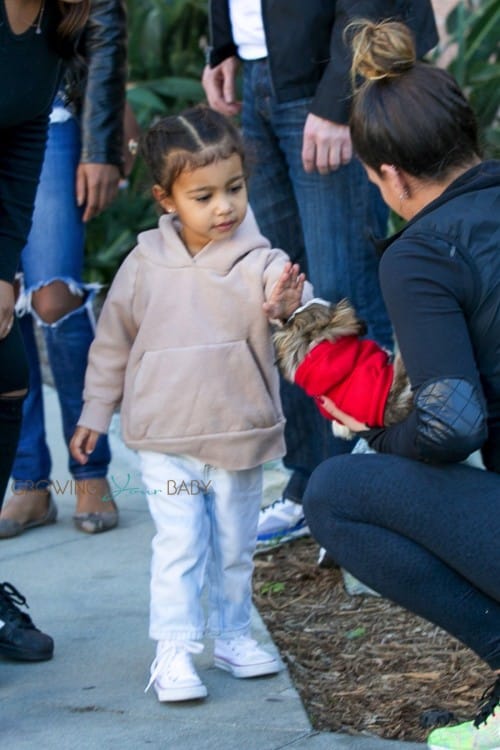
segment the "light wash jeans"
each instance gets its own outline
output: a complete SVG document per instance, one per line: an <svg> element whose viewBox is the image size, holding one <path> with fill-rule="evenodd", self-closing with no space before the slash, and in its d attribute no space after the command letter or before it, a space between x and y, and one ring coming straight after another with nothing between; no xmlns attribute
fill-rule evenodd
<svg viewBox="0 0 500 750"><path fill-rule="evenodd" d="M262 491L262 467L232 472L213 467L191 457L140 451L141 469L151 514L156 525L156 534L152 543L150 624L150 637L155 640L200 640L206 633L206 622L201 597L206 577L208 586L208 633L218 638L230 638L247 634L250 629L253 561Z"/></svg>
<svg viewBox="0 0 500 750"><path fill-rule="evenodd" d="M279 104L273 91L267 60L244 62L242 125L244 135L249 147L251 168L249 188L250 201L262 233L276 246L286 251L294 262L299 262L314 287L316 295L335 302L344 297L348 297L367 324L369 335L388 348L393 344L392 329L384 306L378 281L378 261L372 237L385 237L388 213L377 189L369 181L361 164L356 160L327 175L304 172L301 160L302 139L305 121L309 111L310 98ZM329 422L320 415L314 403L295 386L282 382L282 401L287 422L285 435L287 447L285 466L307 475L327 456L350 451L354 443L333 438Z"/></svg>
<svg viewBox="0 0 500 750"><path fill-rule="evenodd" d="M33 327L34 320L41 327L46 343L48 356L61 408L64 435L67 445L73 433L82 408L82 395L88 350L94 335L94 323L91 304L96 288L82 283L84 244L84 225L82 221L82 210L76 205L75 188L75 177L81 149L79 125L73 117L50 125L49 136L40 183L38 188L31 232L22 254L23 290L17 305L30 371L29 393L23 404L23 423L12 475L15 479L15 489L43 487L49 485L51 473L51 458L46 438L40 365ZM86 300L81 307L52 324L44 323L31 307L32 292L55 280L63 280L76 293L80 293ZM68 453L70 474L77 480L106 476L110 455L107 438L102 435L86 466L79 465Z"/></svg>

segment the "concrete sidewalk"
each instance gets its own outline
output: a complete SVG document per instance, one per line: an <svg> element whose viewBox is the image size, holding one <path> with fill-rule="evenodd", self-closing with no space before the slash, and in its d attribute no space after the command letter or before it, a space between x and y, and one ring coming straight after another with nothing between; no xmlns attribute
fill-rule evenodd
<svg viewBox="0 0 500 750"><path fill-rule="evenodd" d="M61 438L59 412L54 391L46 386L46 418L54 462L53 478L58 484L59 521L55 525L30 531L16 539L0 541L0 581L9 581L27 597L33 619L40 628L54 637L56 645L54 660L33 665L0 660L0 735L2 746L14 750L137 750L143 747L166 750L272 750L291 747L295 750L412 750L423 745L313 731L286 669L276 676L241 681L211 666L211 644L195 659L210 696L202 702L178 704L159 704L153 689L144 694L155 646L148 638L149 565L153 528L141 488L135 456L124 447L115 431L111 437L114 457L110 473L116 487L128 487L116 497L121 513L120 527L110 533L88 537L73 527L74 491L66 466L67 460ZM272 650L276 650L258 615L254 611L254 636Z"/></svg>

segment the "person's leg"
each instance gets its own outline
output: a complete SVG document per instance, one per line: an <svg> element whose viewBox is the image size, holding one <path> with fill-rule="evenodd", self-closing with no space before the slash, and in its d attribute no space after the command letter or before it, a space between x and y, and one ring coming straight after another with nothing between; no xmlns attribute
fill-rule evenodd
<svg viewBox="0 0 500 750"><path fill-rule="evenodd" d="M21 312L31 313L43 332L61 408L65 440L69 443L82 407L82 394L87 355L94 331L91 303L95 290L82 282L84 227L75 196L75 175L80 153L80 136L78 123L71 118L51 125L47 150L36 200L33 224L28 243L23 252L24 291L18 304ZM102 499L111 495L105 478L110 458L108 440L103 436L84 468L69 457L69 468L77 483L77 514L74 521L81 530L93 532L106 530L117 524L117 513L115 503ZM37 414L26 407L21 441L16 466L22 472L15 478L36 486L49 480L50 463L46 461L30 463L30 458L39 450L39 421L44 418L37 400ZM32 504L37 499L26 493L25 503Z"/></svg>
<svg viewBox="0 0 500 750"><path fill-rule="evenodd" d="M6 338L0 340L0 411L0 509L2 504L16 450L22 417L22 403L27 391L28 381L27 365L22 338L17 320ZM52 658L54 646L52 638L38 629L27 614L18 607L26 605L26 598L11 584L3 581L0 585L0 656L21 661L40 661Z"/></svg>
<svg viewBox="0 0 500 750"><path fill-rule="evenodd" d="M300 218L285 156L273 128L272 113L273 99L266 63L259 61L244 64L243 103L242 125L245 140L248 145L251 165L249 188L250 203L262 232L274 246L282 248L307 273L308 268ZM263 544L288 538L308 533L299 504L309 476L315 466L333 453L330 426L320 414L312 400L296 386L281 378L281 397L286 418L285 437L287 449L284 464L292 473L282 499L262 513L259 523L259 542Z"/></svg>
<svg viewBox="0 0 500 750"><path fill-rule="evenodd" d="M0 539L12 537L22 533L25 529L54 522L57 517L57 508L48 495L48 490L51 462L45 431L41 372L37 346L34 333L32 316L27 314L18 319L22 334L29 370L29 389L22 408L23 420L15 458L12 468L13 481L9 498L5 504L0 515ZM30 429L25 429L28 424Z"/></svg>
<svg viewBox="0 0 500 750"><path fill-rule="evenodd" d="M263 484L262 467L241 471L230 472L207 466L204 473L204 484L210 523L209 597L209 621L210 635L215 636L214 655L215 666L230 672L235 677L245 678L277 673L281 667L279 661L262 648L249 636L251 615L253 559Z"/></svg>
<svg viewBox="0 0 500 750"><path fill-rule="evenodd" d="M0 369L0 508L1 508L11 472L12 466L15 456L22 420L22 405L27 392L28 384L28 367L21 333L19 327L18 321L14 320L11 330L5 338L0 340L0 361L2 365Z"/></svg>
<svg viewBox="0 0 500 750"><path fill-rule="evenodd" d="M245 471L229 472L213 467L207 467L205 484L209 484L207 499L211 528L211 551L209 569L209 627L211 636L230 638L240 635L248 635L250 628L252 589L253 555L256 539L258 518L262 495L263 480L261 467Z"/></svg>
<svg viewBox="0 0 500 750"><path fill-rule="evenodd" d="M498 555L500 520L496 511L500 494L500 476L461 465L434 466L394 456L374 454L335 457L322 464L312 475L304 499L305 512L313 535L352 574L387 598L440 626L471 648L494 669L500 669L500 559Z"/></svg>
<svg viewBox="0 0 500 750"><path fill-rule="evenodd" d="M432 466L393 456L373 454L337 457L326 462L313 473L304 500L306 514L314 535L327 550L331 549L342 565L381 594L441 627L467 645L496 672L496 680L485 696L475 721L452 727L436 729L429 735L428 744L432 750L492 750L499 747L500 725L498 707L500 700L500 563L498 555L498 541L500 530L497 508L500 495L500 476L461 465Z"/></svg>
<svg viewBox="0 0 500 750"><path fill-rule="evenodd" d="M207 692L192 664L191 654L202 651L201 640L205 631L205 620L201 601L209 544L210 529L204 493L190 490L203 480L203 464L186 456L175 456L144 451L140 453L142 478L146 489L149 507L156 529L152 545L150 597L150 637L157 642L156 657L151 667L151 679L146 689L153 685L160 701L189 700L206 696Z"/></svg>

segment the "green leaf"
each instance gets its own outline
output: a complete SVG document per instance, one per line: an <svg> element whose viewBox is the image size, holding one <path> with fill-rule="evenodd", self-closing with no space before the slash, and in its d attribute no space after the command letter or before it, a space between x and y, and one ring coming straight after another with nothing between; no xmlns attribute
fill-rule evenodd
<svg viewBox="0 0 500 750"><path fill-rule="evenodd" d="M282 582L268 582L263 584L261 588L261 595L273 594L277 594L282 593L285 589L285 584Z"/></svg>
<svg viewBox="0 0 500 750"><path fill-rule="evenodd" d="M348 631L345 636L347 639L352 640L360 638L365 636L366 634L366 628L364 627L358 627L356 628Z"/></svg>

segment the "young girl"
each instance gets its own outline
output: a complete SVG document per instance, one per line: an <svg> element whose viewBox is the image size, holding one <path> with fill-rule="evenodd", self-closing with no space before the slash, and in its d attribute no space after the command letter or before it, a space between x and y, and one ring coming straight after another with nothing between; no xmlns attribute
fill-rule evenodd
<svg viewBox="0 0 500 750"><path fill-rule="evenodd" d="M287 318L300 303L304 289L304 277L281 250L271 249L248 209L243 148L239 133L225 117L205 107L197 107L153 125L144 138L143 153L154 177L153 195L165 212L157 228L140 234L138 244L120 268L108 294L89 355L84 394L84 408L70 446L75 459L85 464L100 433L106 432L115 407L120 402L124 441L139 452L143 479L157 532L153 542L150 636L158 642L150 680L162 702L206 697L207 692L192 664L191 654L201 652L205 626L200 598L207 569L209 585L209 633L215 637L215 665L241 678L276 673L280 663L249 638L252 564L262 490L262 463L284 455L284 421L268 320Z"/></svg>

